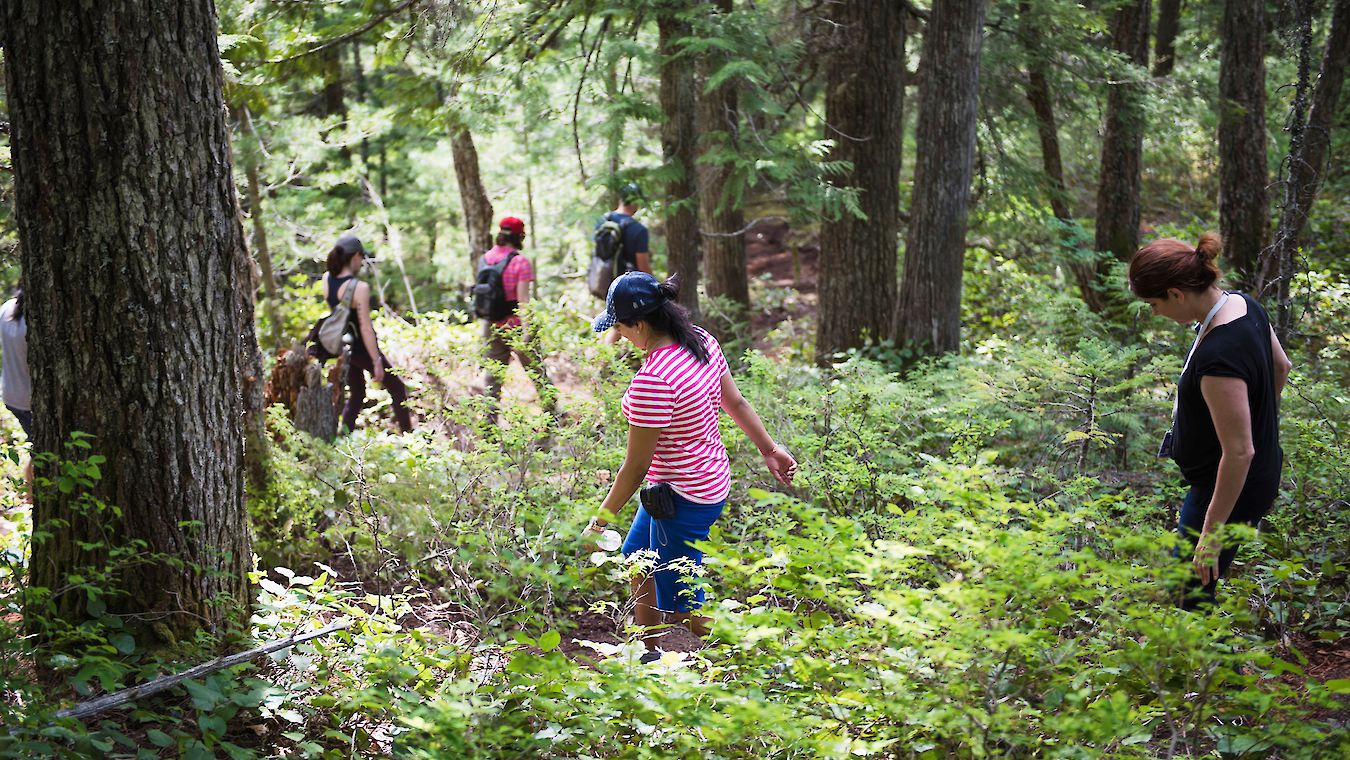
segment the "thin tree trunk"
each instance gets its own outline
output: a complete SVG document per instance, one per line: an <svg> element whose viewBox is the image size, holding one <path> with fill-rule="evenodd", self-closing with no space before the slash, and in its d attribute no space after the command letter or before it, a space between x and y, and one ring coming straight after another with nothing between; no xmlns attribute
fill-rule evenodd
<svg viewBox="0 0 1350 760"><path fill-rule="evenodd" d="M1258 284L1258 261L1269 234L1269 210L1267 196L1264 41L1265 35L1264 0L1229 0L1224 5L1221 33L1219 128L1218 138L1220 166L1219 218L1225 256L1232 280L1237 288L1254 292Z"/></svg>
<svg viewBox="0 0 1350 760"><path fill-rule="evenodd" d="M606 137L607 166L613 190L619 186L616 181L621 167L621 158L623 147L623 139L626 121L623 109L609 109L603 129ZM607 62L604 82L606 95L610 102L617 102L620 93L616 61L611 57ZM616 192L611 192L605 199L606 208L615 208L619 200Z"/></svg>
<svg viewBox="0 0 1350 760"><path fill-rule="evenodd" d="M740 198L726 197L731 170L727 164L702 158L715 151L734 150L738 142L739 122L737 83L731 79L710 92L702 91L699 102L700 157L699 176L700 216L706 231L713 234L703 236L703 245L708 297L727 299L732 309L722 324L712 324L722 338L730 338L733 326L742 322L750 306L744 232L734 235L746 226ZM700 58L701 81L705 83L730 59L726 55L710 52ZM717 13L731 13L732 0L716 0Z"/></svg>
<svg viewBox="0 0 1350 760"><path fill-rule="evenodd" d="M324 117L342 116L345 120L347 113L345 99L346 95L343 78L341 50L340 46L334 46L315 54L320 66L323 82L318 101L318 113ZM351 149L344 143L337 152L345 161L350 162L352 157ZM325 135L334 130L330 129L325 131Z"/></svg>
<svg viewBox="0 0 1350 760"><path fill-rule="evenodd" d="M1142 79L1148 57L1149 0L1132 0L1115 11L1111 20L1112 48L1122 58L1113 69L1108 91L1096 208L1095 251L1108 253L1117 260L1127 261L1137 249L1139 240L1142 142L1145 128L1145 91ZM1109 295L1115 290L1104 281L1110 268L1108 261L1098 261L1096 287L1105 295L1108 303L1117 303L1122 299Z"/></svg>
<svg viewBox="0 0 1350 760"><path fill-rule="evenodd" d="M1027 96L1035 116L1042 157L1042 162L1047 182L1047 197L1053 214L1067 232L1074 223L1063 168L1052 90L1050 86L1046 53L1040 42L1041 31L1033 17L1030 1L1023 0L1019 4L1019 18L1020 34L1028 54L1028 73ZM1090 262L1072 262L1068 265L1076 281L1082 298L1093 311L1101 311L1105 304L1096 285L1096 272Z"/></svg>
<svg viewBox="0 0 1350 760"><path fill-rule="evenodd" d="M1182 0L1159 0L1155 45L1154 67L1152 73L1154 77L1165 77L1170 75L1175 65L1175 40L1178 33Z"/></svg>
<svg viewBox="0 0 1350 760"><path fill-rule="evenodd" d="M106 457L99 479L63 490L39 488L34 495L34 537L30 569L32 587L51 589L50 609L29 609L31 625L47 614L74 624L107 611L122 616L140 636L149 627L160 640L189 640L198 629L221 635L246 618L250 550L244 512L244 385L258 366L251 273L232 176L214 7L210 0L113 0L85 6L77 13L49 0L12 0L0 7L16 187L16 205L28 315L37 451L70 460L84 456L66 443L75 431L91 434L93 450ZM76 574L101 585L104 594L87 594ZM120 509L93 508L85 493ZM104 586L99 579L110 561L115 574ZM40 465L44 476L60 480L59 470Z"/></svg>
<svg viewBox="0 0 1350 760"><path fill-rule="evenodd" d="M493 209L481 179L478 155L472 136L467 128L457 127L452 131L451 140L452 155L462 206L467 237L470 272L475 271L480 256L493 245L492 223Z"/></svg>
<svg viewBox="0 0 1350 760"><path fill-rule="evenodd" d="M271 481L270 457L272 441L267 431L262 356L255 325L250 324L250 328L241 334L240 384L244 409L244 458L248 497L265 494ZM250 142L246 156L248 189L250 201L249 213L254 225L258 252L257 265L248 260L246 275L249 279L249 287L236 289L237 308L248 314L255 314L258 285L257 279L261 278L267 293L268 313L271 324L275 351L281 347L282 324L279 307L280 301L262 217L257 164L261 143L257 141L248 109L242 106L242 123Z"/></svg>
<svg viewBox="0 0 1350 760"><path fill-rule="evenodd" d="M1304 135L1302 163L1309 173L1306 179L1293 183L1297 193L1297 207L1303 211L1292 218L1299 223L1292 230L1294 240L1302 240L1307 221L1307 216L1328 168L1326 163L1339 101L1345 83L1347 63L1350 59L1350 1L1336 0L1332 13L1332 21L1317 80L1313 91L1311 107Z"/></svg>
<svg viewBox="0 0 1350 760"><path fill-rule="evenodd" d="M858 202L865 219L859 219L846 211L822 224L816 361L827 365L838 352L863 345L866 339L881 340L890 338L894 326L899 225L899 177L902 160L905 39L903 3L844 0L832 6L830 22L833 29L826 58L825 138L834 141L827 160L849 163L853 170L836 181L860 191Z"/></svg>
<svg viewBox="0 0 1350 760"><path fill-rule="evenodd" d="M664 168L669 177L665 190L665 229L668 274L679 274L681 282L680 302L697 317L699 313L700 251L697 187L695 166L697 133L696 126L697 102L694 79L694 68L690 59L680 55L679 42L690 36L690 24L681 16L687 9L687 0L674 0L663 5L658 20L658 53L661 58L659 100L664 116L661 132Z"/></svg>
<svg viewBox="0 0 1350 760"><path fill-rule="evenodd" d="M242 154L247 180L248 213L253 229L254 248L261 271L261 278L267 300L266 306L271 329L272 350L283 348L282 323L279 308L280 300L263 217L258 166L258 156L261 147L254 129L249 108L241 105L235 108L235 114L246 142Z"/></svg>
<svg viewBox="0 0 1350 760"><path fill-rule="evenodd" d="M525 159L524 178L528 232L533 240L532 248L541 252L544 248L544 241L540 238L536 225L533 180L532 181L534 162L531 150L530 126L527 119L521 130L522 144ZM534 264L538 265L537 258Z"/></svg>
<svg viewBox="0 0 1350 760"><path fill-rule="evenodd" d="M367 88L365 74L360 52L360 43L359 38L351 42L353 78L356 86L357 102L363 104L367 102ZM369 172L369 139L363 135L360 146L360 156L362 160L363 171ZM381 188L381 195L385 190Z"/></svg>
<svg viewBox="0 0 1350 760"><path fill-rule="evenodd" d="M322 113L327 116L341 115L345 116L347 112L345 101L345 90L342 72L341 51L341 46L334 46L321 51L317 55L321 63L323 80L323 88L321 93Z"/></svg>
<svg viewBox="0 0 1350 760"><path fill-rule="evenodd" d="M963 266L978 113L979 75L985 8L985 0L948 0L934 5L925 34L924 47L920 67L920 105L916 134L916 161L913 196L904 270L898 301L896 334L898 341L924 355L938 355L959 349Z"/></svg>
<svg viewBox="0 0 1350 760"><path fill-rule="evenodd" d="M415 319L419 314L411 281L406 270L400 230L392 221L383 200L383 196L369 181L369 177L361 176L361 183L371 203L375 208L385 232L385 239L389 253L399 271L408 301L408 306Z"/></svg>
<svg viewBox="0 0 1350 760"><path fill-rule="evenodd" d="M1324 175L1326 156L1350 50L1350 0L1336 0L1332 13L1332 22L1309 112L1309 66L1311 54L1311 8L1308 0L1298 3L1301 44L1299 59L1299 80L1287 129L1290 133L1290 147L1284 170L1286 175L1278 225L1271 244L1263 253L1261 293L1275 289L1277 293L1276 329L1282 341L1288 340L1294 322L1290 286L1295 270L1295 257L1311 206Z"/></svg>

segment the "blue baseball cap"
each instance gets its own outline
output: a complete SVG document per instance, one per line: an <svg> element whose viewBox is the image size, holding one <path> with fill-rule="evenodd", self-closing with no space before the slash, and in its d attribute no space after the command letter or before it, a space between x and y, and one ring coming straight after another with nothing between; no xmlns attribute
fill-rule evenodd
<svg viewBox="0 0 1350 760"><path fill-rule="evenodd" d="M604 332L612 328L616 322L622 321L627 322L653 312L665 302L665 296L661 293L657 279L650 274L639 271L629 271L614 279L609 288L606 299L606 310L594 318L592 325L594 332Z"/></svg>

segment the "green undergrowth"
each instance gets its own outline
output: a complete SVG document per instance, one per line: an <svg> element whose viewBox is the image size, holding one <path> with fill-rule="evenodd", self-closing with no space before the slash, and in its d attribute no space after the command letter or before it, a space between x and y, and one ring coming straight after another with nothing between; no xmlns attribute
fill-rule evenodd
<svg viewBox="0 0 1350 760"><path fill-rule="evenodd" d="M248 637L261 643L341 622L348 627L83 723L53 716L57 708L186 667L186 658L136 651L109 620L94 619L82 634L90 643L37 682L19 614L25 531L21 517L6 540L0 677L5 691L0 756L609 757L1340 757L1350 750L1342 724L1350 681L1314 673L1315 648L1347 637L1347 465L1344 339L1328 334L1302 353L1283 406L1287 485L1260 536L1249 532L1236 570L1210 615L1175 610L1175 587L1188 566L1174 560L1171 524L1184 489L1167 465L1150 457L1179 362L1176 331L1149 322L1125 345L1092 328L1056 330L1018 314L976 336L966 354L897 373L882 350L859 350L827 370L750 351L740 358L737 381L775 435L803 465L792 489L772 485L752 445L724 419L737 485L709 541L705 583L715 626L705 648L643 667L627 627L627 564L611 554L589 552L578 536L621 463L625 435L617 407L632 359L591 339L580 310L560 301L561 318L538 332L568 418L554 425L518 374L509 384L502 428L492 441L482 435L472 328L450 313L382 327L416 390L422 429L399 437L383 430L384 399L363 415L363 430L326 445L296 432L280 408L268 413L274 442L268 485L250 497L258 595ZM612 635L587 643L581 621L607 620ZM17 463L5 459L12 500Z"/></svg>

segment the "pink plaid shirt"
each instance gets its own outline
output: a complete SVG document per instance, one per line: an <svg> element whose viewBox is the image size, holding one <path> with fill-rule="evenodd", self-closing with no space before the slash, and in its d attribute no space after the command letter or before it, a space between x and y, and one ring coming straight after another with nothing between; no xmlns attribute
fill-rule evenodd
<svg viewBox="0 0 1350 760"><path fill-rule="evenodd" d="M522 254L518 254L504 270L502 276L503 286L509 300L515 300L520 282L532 282L535 278L531 262ZM507 246L495 246L485 253L484 259L488 265L495 265L501 262L513 249ZM504 319L493 323L500 327L517 327L521 325L521 321L518 315L514 313Z"/></svg>

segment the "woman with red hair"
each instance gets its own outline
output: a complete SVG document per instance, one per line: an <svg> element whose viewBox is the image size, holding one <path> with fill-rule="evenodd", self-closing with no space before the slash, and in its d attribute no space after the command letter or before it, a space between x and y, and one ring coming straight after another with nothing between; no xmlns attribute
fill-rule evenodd
<svg viewBox="0 0 1350 760"><path fill-rule="evenodd" d="M1214 262L1222 248L1218 235L1205 233L1194 248L1174 239L1159 239L1138 250L1129 264L1130 290L1152 307L1153 313L1183 324L1198 323L1195 339L1183 365L1178 385L1172 423L1158 455L1173 458L1190 488L1179 512L1178 531L1192 548L1194 575L1187 583L1180 603L1186 610L1214 601L1217 581L1235 557L1238 545L1218 535L1224 524L1256 525L1272 506L1278 490L1283 457L1279 443L1278 400L1292 366L1271 327L1268 315L1259 303L1243 293L1227 293L1218 286L1219 271Z"/></svg>

